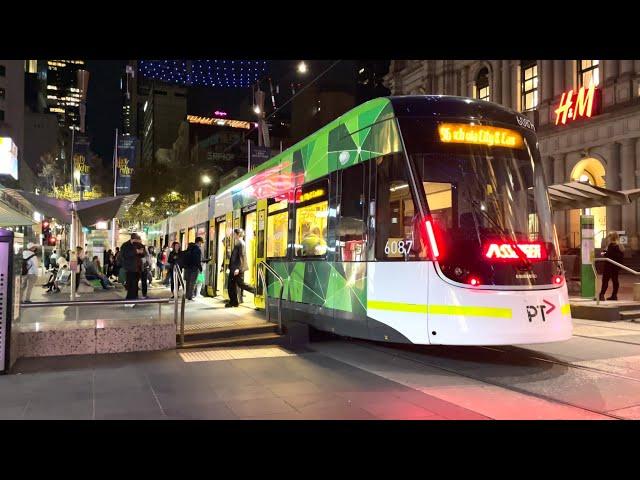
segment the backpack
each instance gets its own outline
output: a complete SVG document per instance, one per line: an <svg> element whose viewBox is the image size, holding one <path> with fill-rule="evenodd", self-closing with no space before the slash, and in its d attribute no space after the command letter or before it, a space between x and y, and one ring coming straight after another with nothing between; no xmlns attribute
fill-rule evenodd
<svg viewBox="0 0 640 480"><path fill-rule="evenodd" d="M22 259L21 273L23 276L28 274L29 268L29 266L28 261L32 258L36 256L36 254L35 253L30 256Z"/></svg>

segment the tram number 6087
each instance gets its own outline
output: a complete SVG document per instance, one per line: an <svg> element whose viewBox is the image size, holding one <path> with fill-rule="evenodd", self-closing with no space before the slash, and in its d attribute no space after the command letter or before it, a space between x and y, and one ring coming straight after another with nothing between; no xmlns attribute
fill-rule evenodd
<svg viewBox="0 0 640 480"><path fill-rule="evenodd" d="M409 240L395 239L388 239L385 245L384 252L389 257L401 257L405 255L408 255L411 250L412 245L413 241Z"/></svg>

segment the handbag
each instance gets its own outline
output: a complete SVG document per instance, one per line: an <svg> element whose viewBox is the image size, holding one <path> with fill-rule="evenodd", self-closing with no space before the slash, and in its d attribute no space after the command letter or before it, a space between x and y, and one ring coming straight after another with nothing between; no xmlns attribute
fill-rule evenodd
<svg viewBox="0 0 640 480"><path fill-rule="evenodd" d="M205 279L205 275L203 270L202 272L199 272L196 281L196 283L204 283Z"/></svg>

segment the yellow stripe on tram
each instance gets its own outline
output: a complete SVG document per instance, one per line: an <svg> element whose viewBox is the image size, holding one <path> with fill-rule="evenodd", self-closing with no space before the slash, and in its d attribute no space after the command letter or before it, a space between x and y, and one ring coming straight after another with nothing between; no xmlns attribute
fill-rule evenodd
<svg viewBox="0 0 640 480"><path fill-rule="evenodd" d="M571 313L570 304L566 304L561 306L561 312L563 315L567 315Z"/></svg>
<svg viewBox="0 0 640 480"><path fill-rule="evenodd" d="M483 317L512 318L512 310L508 308L485 307L473 306L437 305L425 305L373 300L368 300L367 305L368 309L413 313L426 313L442 315L458 315Z"/></svg>

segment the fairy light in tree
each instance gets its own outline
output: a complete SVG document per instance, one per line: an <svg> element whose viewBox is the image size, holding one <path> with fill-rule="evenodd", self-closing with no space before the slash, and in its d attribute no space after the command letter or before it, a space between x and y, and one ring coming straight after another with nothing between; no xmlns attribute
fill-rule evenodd
<svg viewBox="0 0 640 480"><path fill-rule="evenodd" d="M266 61L234 60L194 60L190 62L179 60L170 61L164 60L140 60L139 65L140 71L143 77L160 80L170 83L188 85L215 87L224 86L232 88L248 88L267 73L268 65Z"/></svg>

